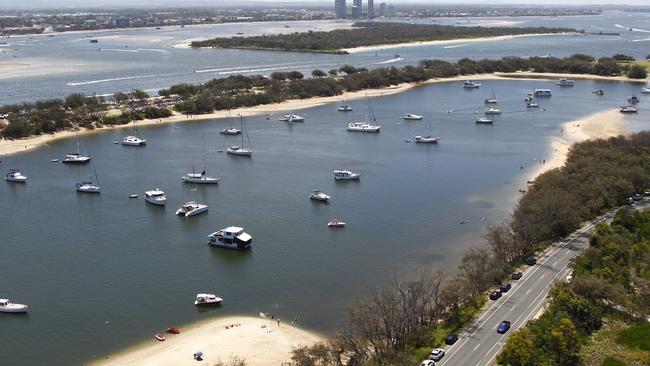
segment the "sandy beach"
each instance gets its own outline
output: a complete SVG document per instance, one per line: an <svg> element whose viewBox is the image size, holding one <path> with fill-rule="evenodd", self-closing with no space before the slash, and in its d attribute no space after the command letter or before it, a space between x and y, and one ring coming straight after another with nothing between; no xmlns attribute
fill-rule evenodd
<svg viewBox="0 0 650 366"><path fill-rule="evenodd" d="M542 34L530 34L512 35L489 37L469 38L465 38L446 40L426 41L410 42L390 44L386 44L369 46L363 46L343 49L341 50L350 53L356 53L382 50L387 49L392 49L406 47L428 46L437 45L444 45L462 43L484 42L495 41L507 41L516 38L527 37L550 36L555 36L572 34L574 33L546 33Z"/></svg>
<svg viewBox="0 0 650 366"><path fill-rule="evenodd" d="M151 338L131 348L89 363L94 366L154 366L213 365L218 362L228 362L233 356L245 361L247 366L279 366L284 362L290 361L291 351L296 347L314 344L325 340L322 336L285 323L281 321L279 326L276 320L243 316L233 316L205 321L181 329L181 333L177 335L164 333L166 340L161 342ZM199 363L193 359L193 354L198 351L204 352L203 361Z"/></svg>
<svg viewBox="0 0 650 366"><path fill-rule="evenodd" d="M0 69L5 68L11 68L29 66L29 64L25 63L20 63L14 62L16 63L0 63Z"/></svg>
<svg viewBox="0 0 650 366"><path fill-rule="evenodd" d="M644 84L649 79L631 79L624 76L605 76L585 74L552 73L541 73L525 71L521 71L517 72L511 73L496 72L495 75L511 78L533 78L556 79L564 78L586 80L609 81L619 81Z"/></svg>

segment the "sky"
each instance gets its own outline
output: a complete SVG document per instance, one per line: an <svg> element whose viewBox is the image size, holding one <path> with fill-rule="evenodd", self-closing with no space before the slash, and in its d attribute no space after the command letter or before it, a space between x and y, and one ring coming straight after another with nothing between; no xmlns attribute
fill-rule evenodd
<svg viewBox="0 0 650 366"><path fill-rule="evenodd" d="M100 6L104 7L117 6L134 6L149 7L160 6L183 7L200 5L217 7L224 4L232 5L234 3L230 0L111 0L0 0L0 7L14 7L19 8L42 7L93 7ZM401 3L436 4L502 4L525 5L542 5L547 6L553 4L576 5L595 4L623 5L627 4L632 5L650 5L649 0L571 0L569 4L564 0L547 0L542 3L536 4L531 3L530 0L380 0L389 3L397 4ZM333 7L334 0L329 1L325 0L263 0L254 2L259 3L275 4L290 3L294 4L299 3L323 4L332 3ZM239 4L251 3L254 1L240 1ZM352 0L347 0L350 4ZM362 0L365 4L367 0Z"/></svg>

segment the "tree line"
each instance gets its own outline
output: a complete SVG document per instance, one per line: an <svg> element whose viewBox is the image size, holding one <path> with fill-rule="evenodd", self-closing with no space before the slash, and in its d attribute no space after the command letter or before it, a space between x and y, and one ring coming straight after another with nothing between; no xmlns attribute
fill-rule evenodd
<svg viewBox="0 0 650 366"><path fill-rule="evenodd" d="M410 42L458 39L511 35L557 33L575 32L575 29L563 28L529 27L525 28L509 27L463 27L440 25L376 22L358 22L353 24L353 29L342 29L330 31L321 31L297 32L289 34L283 34L225 38L221 37L202 41L195 41L191 43L191 47L245 48L258 49L312 51L333 51L362 46L390 44Z"/></svg>

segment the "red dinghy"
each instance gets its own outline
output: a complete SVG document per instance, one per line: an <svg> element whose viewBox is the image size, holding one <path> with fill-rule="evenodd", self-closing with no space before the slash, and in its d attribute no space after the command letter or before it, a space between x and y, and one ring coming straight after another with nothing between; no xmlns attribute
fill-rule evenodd
<svg viewBox="0 0 650 366"><path fill-rule="evenodd" d="M165 339L165 337L163 335L159 334L155 334L154 337L156 339L159 341L164 341Z"/></svg>
<svg viewBox="0 0 650 366"><path fill-rule="evenodd" d="M167 329L166 332L172 334L178 334L180 333L180 329L172 327L171 327Z"/></svg>

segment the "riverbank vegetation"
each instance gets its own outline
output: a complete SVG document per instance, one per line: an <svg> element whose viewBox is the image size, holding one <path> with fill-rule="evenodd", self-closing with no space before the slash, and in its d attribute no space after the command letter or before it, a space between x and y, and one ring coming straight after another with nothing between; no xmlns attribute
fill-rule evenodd
<svg viewBox="0 0 650 366"><path fill-rule="evenodd" d="M258 49L296 51L325 51L336 52L346 48L377 45L413 42L490 37L510 35L556 33L576 32L574 29L537 27L524 28L508 27L465 27L437 25L378 22L356 22L351 29L342 29L325 32L317 32L313 31L287 34L268 35L244 37L215 38L203 41L193 41L190 46L197 48L206 47Z"/></svg>
<svg viewBox="0 0 650 366"><path fill-rule="evenodd" d="M569 234L583 222L624 203L627 197L650 186L650 132L642 132L631 136L584 142L574 145L564 167L542 174L520 201L509 222L488 228L484 245L469 249L454 274L439 270L419 272L405 280L393 279L388 288L373 290L367 298L352 305L347 313L347 325L330 344L298 349L294 353L294 365L304 366L342 365L341 360L352 360L348 365L398 365L415 364L425 358L432 348L442 345L444 336L458 331L470 322L487 296L487 291L496 286L527 257L544 250L554 240ZM635 328L639 319L650 316L650 211L634 214L623 210L616 217L612 226L600 224L589 248L574 263L575 280L569 285L558 285L551 292L552 300L548 311L530 326L512 336L499 360L500 364L517 366L542 365L576 365L581 358L581 346L590 334L602 327L605 315L615 313L628 324L626 333L616 333L620 340L636 350L648 346L642 337L648 330Z"/></svg>

